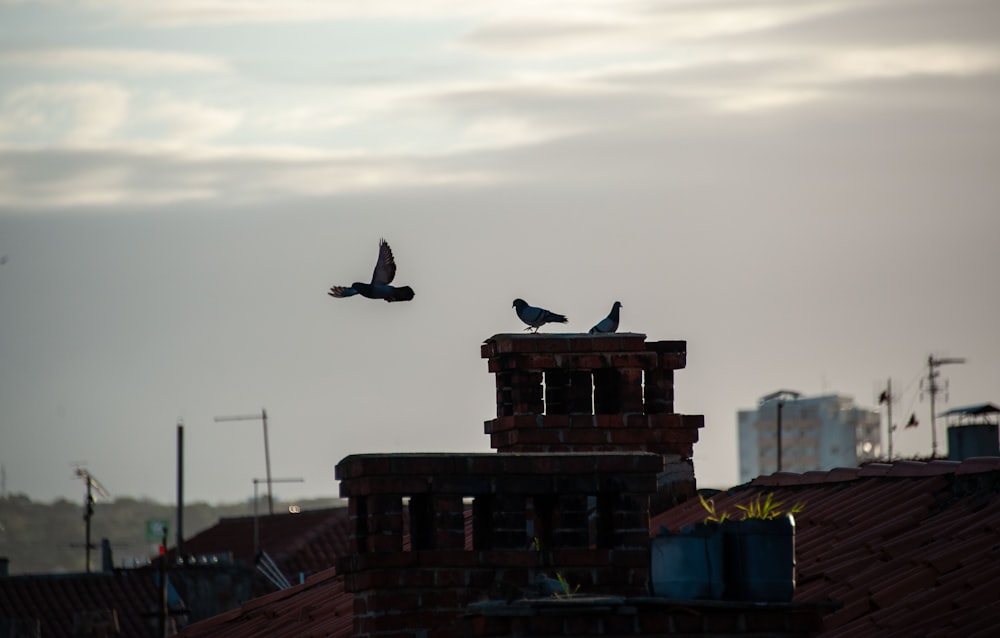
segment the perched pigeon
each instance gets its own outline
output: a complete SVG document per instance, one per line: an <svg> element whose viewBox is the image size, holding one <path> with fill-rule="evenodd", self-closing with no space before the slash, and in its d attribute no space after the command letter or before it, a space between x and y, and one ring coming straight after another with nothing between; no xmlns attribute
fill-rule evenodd
<svg viewBox="0 0 1000 638"><path fill-rule="evenodd" d="M602 334L615 333L619 325L619 311L622 305L619 301L615 301L608 316L603 319L590 329L589 334Z"/></svg>
<svg viewBox="0 0 1000 638"><path fill-rule="evenodd" d="M516 314L520 319L530 327L525 330L534 329L533 332L537 332L538 328L547 323L555 322L562 323L566 323L567 319L564 315L553 313L545 309L531 306L523 300L518 298L513 301L512 307L516 308Z"/></svg>
<svg viewBox="0 0 1000 638"><path fill-rule="evenodd" d="M350 287L332 286L328 294L333 297L339 298L352 296L358 294L371 299L383 299L388 302L399 301L407 301L413 299L415 293L410 286L397 287L389 285L394 279L396 268L393 255L390 247L384 239L380 239L378 259L373 274L371 283L367 284L358 282L353 283Z"/></svg>

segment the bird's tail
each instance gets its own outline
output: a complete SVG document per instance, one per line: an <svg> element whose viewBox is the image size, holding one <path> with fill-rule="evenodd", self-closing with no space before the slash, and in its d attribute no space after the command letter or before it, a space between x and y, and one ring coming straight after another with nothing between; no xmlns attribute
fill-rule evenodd
<svg viewBox="0 0 1000 638"><path fill-rule="evenodd" d="M564 315L553 313L550 312L546 318L547 322L567 323L567 317Z"/></svg>

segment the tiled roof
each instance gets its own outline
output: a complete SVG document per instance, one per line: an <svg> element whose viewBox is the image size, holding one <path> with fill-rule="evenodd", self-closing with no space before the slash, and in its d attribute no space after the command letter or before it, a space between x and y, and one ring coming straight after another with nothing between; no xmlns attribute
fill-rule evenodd
<svg viewBox="0 0 1000 638"><path fill-rule="evenodd" d="M159 609L159 591L154 570L143 569L83 574L25 575L0 578L0 620L36 620L40 623L41 635L46 638L71 638L76 635L74 628L82 613L115 609L122 636L140 638L157 636L155 611Z"/></svg>
<svg viewBox="0 0 1000 638"><path fill-rule="evenodd" d="M805 510L796 516L798 586L795 597L796 602L838 601L842 606L826 617L823 637L871 636L955 636L982 638L997 635L1000 627L1000 600L996 583L1000 582L1000 458L975 458L960 463L947 461L920 462L908 461L800 474L782 473L766 476L714 497L719 510L725 511L759 493L773 492L779 502L805 502ZM190 626L180 635L186 638L214 638L268 636L325 636L336 638L352 636L353 596L343 591L343 581L330 568L307 579L306 583L253 600L241 608ZM705 512L695 500L662 513L651 522L654 533L661 524L673 529L703 520Z"/></svg>
<svg viewBox="0 0 1000 638"><path fill-rule="evenodd" d="M974 638L1000 635L1000 458L989 457L962 461L900 462L801 474L781 473L763 477L713 497L718 511L727 511L759 493L773 492L776 500L788 504L805 502L805 509L796 516L797 577L796 601L842 601L842 608L827 616L823 637L870 636L960 636ZM697 499L655 516L650 527L655 532L662 525L672 530L704 519L705 513Z"/></svg>
<svg viewBox="0 0 1000 638"><path fill-rule="evenodd" d="M295 514L280 514L259 516L260 549L268 553L289 580L297 583L300 574L307 576L335 565L337 557L350 553L347 507L308 510ZM222 518L218 524L185 541L183 547L185 555L195 555L232 552L234 560L250 565L254 565L253 538L254 517Z"/></svg>
<svg viewBox="0 0 1000 638"><path fill-rule="evenodd" d="M353 635L353 595L343 591L343 579L337 576L333 567L310 576L304 583L247 602L240 608L191 625L177 635L181 638L251 638L255 637L280 638L324 637L331 638L347 638Z"/></svg>

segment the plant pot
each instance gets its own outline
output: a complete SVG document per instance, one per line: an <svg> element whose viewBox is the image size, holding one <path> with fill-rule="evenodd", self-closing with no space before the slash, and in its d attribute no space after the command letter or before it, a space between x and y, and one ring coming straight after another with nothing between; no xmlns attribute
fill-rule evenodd
<svg viewBox="0 0 1000 638"><path fill-rule="evenodd" d="M725 598L732 600L759 602L787 602L791 600L795 590L795 569L794 518L790 515L769 520L751 519L736 521L725 521L722 526L726 559L725 578Z"/></svg>
<svg viewBox="0 0 1000 638"><path fill-rule="evenodd" d="M651 582L654 595L674 599L721 599L724 590L723 569L723 536L721 526L715 523L706 523L687 527L675 534L665 530L651 541Z"/></svg>

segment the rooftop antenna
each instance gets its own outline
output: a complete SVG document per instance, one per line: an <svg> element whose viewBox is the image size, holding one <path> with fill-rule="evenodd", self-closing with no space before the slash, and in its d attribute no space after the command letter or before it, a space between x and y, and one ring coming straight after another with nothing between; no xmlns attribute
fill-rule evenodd
<svg viewBox="0 0 1000 638"><path fill-rule="evenodd" d="M259 415L254 414L246 415L224 416L216 416L213 421L218 422L252 420L261 420L263 425L263 431L265 458L265 464L269 512L272 516L274 513L273 506L272 483L269 454L268 433L267 422L268 424L266 409L262 408Z"/></svg>
<svg viewBox="0 0 1000 638"><path fill-rule="evenodd" d="M85 556L86 572L91 573L91 550L95 548L94 544L91 541L91 521L94 511L93 505L96 501L95 493L102 498L109 499L110 495L103 485L81 465L77 465L75 472L75 476L84 480L86 487L86 492L84 506L85 536Z"/></svg>
<svg viewBox="0 0 1000 638"><path fill-rule="evenodd" d="M967 360L963 358L936 358L932 355L929 355L927 360L928 374L926 378L927 384L925 389L929 396L932 440L932 458L937 458L936 414L935 401L936 395L944 389L937 384L936 380L940 374L936 369L942 365L953 364L964 364Z"/></svg>
<svg viewBox="0 0 1000 638"><path fill-rule="evenodd" d="M885 388L881 393L878 400L880 404L885 403L887 406L887 426L888 448L888 460L891 464L893 456L893 434L896 429L892 419L892 403L895 398L892 392L892 387L891 378L889 378Z"/></svg>

